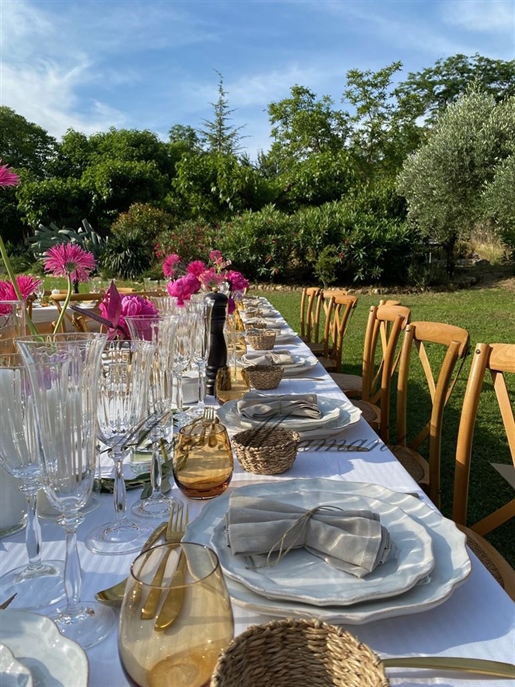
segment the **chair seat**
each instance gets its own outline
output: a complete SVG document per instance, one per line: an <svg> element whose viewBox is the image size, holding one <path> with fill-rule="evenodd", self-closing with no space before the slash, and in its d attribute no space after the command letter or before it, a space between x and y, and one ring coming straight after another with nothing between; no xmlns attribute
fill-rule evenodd
<svg viewBox="0 0 515 687"><path fill-rule="evenodd" d="M362 377L358 375L353 375L342 373L332 373L330 375L337 385L345 394L349 398L360 398L362 391Z"/></svg>
<svg viewBox="0 0 515 687"><path fill-rule="evenodd" d="M467 537L467 544L477 557L511 598L515 601L515 577L513 569L502 555L483 537L475 532L470 528L457 524L457 526Z"/></svg>
<svg viewBox="0 0 515 687"><path fill-rule="evenodd" d="M337 367L337 361L331 358L320 356L318 359L320 363L324 368L325 370L329 372L335 370Z"/></svg>
<svg viewBox="0 0 515 687"><path fill-rule="evenodd" d="M361 410L363 419L376 431L379 431L381 415L379 407L369 402L358 399L352 399L353 405Z"/></svg>
<svg viewBox="0 0 515 687"><path fill-rule="evenodd" d="M324 342L312 343L307 342L307 344L313 354L318 357L323 356L325 352L325 346ZM330 353L330 349L328 349L327 353Z"/></svg>
<svg viewBox="0 0 515 687"><path fill-rule="evenodd" d="M417 483L424 487L429 484L429 468L428 463L420 454L406 446L400 445L393 446L389 446L390 450L401 464Z"/></svg>

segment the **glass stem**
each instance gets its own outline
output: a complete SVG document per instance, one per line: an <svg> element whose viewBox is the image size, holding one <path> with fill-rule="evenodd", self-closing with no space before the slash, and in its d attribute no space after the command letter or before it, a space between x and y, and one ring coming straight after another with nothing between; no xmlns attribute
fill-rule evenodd
<svg viewBox="0 0 515 687"><path fill-rule="evenodd" d="M162 480L161 455L160 446L160 437L159 432L152 432L152 458L150 474L152 492L150 498L156 497L160 497L162 494L161 490Z"/></svg>
<svg viewBox="0 0 515 687"><path fill-rule="evenodd" d="M125 482L123 478L123 462L124 454L122 453L113 451L113 458L115 465L114 486L113 495L116 522L120 523L124 518L126 510L126 489Z"/></svg>
<svg viewBox="0 0 515 687"><path fill-rule="evenodd" d="M63 526L66 534L66 549L64 575L64 583L67 600L67 604L65 614L71 617L78 615L81 611L80 599L82 583L82 576L80 562L77 545L76 531L78 526L84 519L80 512L77 511L71 514L63 514L57 521Z"/></svg>
<svg viewBox="0 0 515 687"><path fill-rule="evenodd" d="M26 537L26 545L29 562L29 569L35 570L41 567L41 549L42 541L41 528L37 512L37 495L40 485L22 487L21 490L25 493L27 500L27 514Z"/></svg>
<svg viewBox="0 0 515 687"><path fill-rule="evenodd" d="M179 413L183 411L183 386L182 373L178 373L176 376L176 402Z"/></svg>
<svg viewBox="0 0 515 687"><path fill-rule="evenodd" d="M202 364L198 366L198 407L202 410L205 406L205 388L204 371L204 367Z"/></svg>

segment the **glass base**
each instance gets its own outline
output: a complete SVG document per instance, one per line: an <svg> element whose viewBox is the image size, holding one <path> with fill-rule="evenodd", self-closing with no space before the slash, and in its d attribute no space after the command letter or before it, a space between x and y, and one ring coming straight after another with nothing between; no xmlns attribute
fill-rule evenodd
<svg viewBox="0 0 515 687"><path fill-rule="evenodd" d="M122 555L137 552L139 552L150 535L152 531L152 527L145 527L127 519L124 519L119 522L106 523L95 528L86 535L85 542L86 547L94 553L110 555Z"/></svg>
<svg viewBox="0 0 515 687"><path fill-rule="evenodd" d="M64 577L64 561L49 560L42 563L40 567L34 568L24 566L11 570L0 578L0 598L5 599L17 594L9 606L14 609L36 610L54 605L65 598Z"/></svg>
<svg viewBox="0 0 515 687"><path fill-rule="evenodd" d="M53 618L62 635L78 643L83 649L87 649L101 642L116 628L117 622L117 618L112 609L95 602L86 601L82 603L78 613L71 616L65 610Z"/></svg>
<svg viewBox="0 0 515 687"><path fill-rule="evenodd" d="M158 519L159 518L168 518L172 504L176 505L179 503L176 499L159 494L137 501L132 507L133 514L142 517Z"/></svg>

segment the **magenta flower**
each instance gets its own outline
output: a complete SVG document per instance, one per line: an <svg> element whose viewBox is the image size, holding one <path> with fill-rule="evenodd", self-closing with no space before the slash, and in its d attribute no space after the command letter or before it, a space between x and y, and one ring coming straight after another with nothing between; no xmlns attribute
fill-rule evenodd
<svg viewBox="0 0 515 687"><path fill-rule="evenodd" d="M198 278L207 268L205 263L199 260L193 261L187 266L187 273L192 274Z"/></svg>
<svg viewBox="0 0 515 687"><path fill-rule="evenodd" d="M16 277L17 285L23 300L25 300L34 293L41 282L41 280L29 275L21 275ZM18 300L18 296L14 287L10 281L0 281L0 300Z"/></svg>
<svg viewBox="0 0 515 687"><path fill-rule="evenodd" d="M8 165L2 165L0 168L0 187L16 186L20 183L20 179L18 175L9 168Z"/></svg>
<svg viewBox="0 0 515 687"><path fill-rule="evenodd" d="M164 261L162 269L164 276L168 278L172 278L175 276L176 268L180 261L180 256L177 254L170 254Z"/></svg>
<svg viewBox="0 0 515 687"><path fill-rule="evenodd" d="M214 268L209 268L199 275L199 279L202 284L205 288L210 289L217 287L221 285L225 279L224 273L220 273Z"/></svg>
<svg viewBox="0 0 515 687"><path fill-rule="evenodd" d="M150 300L138 295L127 295L122 298L121 309L121 316L135 316L142 315L149 316L158 315L158 309Z"/></svg>
<svg viewBox="0 0 515 687"><path fill-rule="evenodd" d="M190 299L192 295L200 290L201 284L198 278L193 273L188 273L188 274L167 285L167 291L171 297L177 298L177 304L179 307L183 307L186 301Z"/></svg>
<svg viewBox="0 0 515 687"><path fill-rule="evenodd" d="M215 264L217 265L223 262L224 260L223 256L219 250L212 250L209 254L210 261Z"/></svg>
<svg viewBox="0 0 515 687"><path fill-rule="evenodd" d="M237 271L232 270L227 274L226 278L229 282L233 291L243 291L249 287L250 283L241 273Z"/></svg>
<svg viewBox="0 0 515 687"><path fill-rule="evenodd" d="M44 262L45 270L51 273L56 277L68 277L73 281L77 281L84 282L89 280L90 274L96 267L96 263L93 254L72 243L62 243L51 247L45 254Z"/></svg>
<svg viewBox="0 0 515 687"><path fill-rule="evenodd" d="M229 297L228 300L228 304L227 311L228 315L232 315L234 312L236 308L235 300L231 297Z"/></svg>

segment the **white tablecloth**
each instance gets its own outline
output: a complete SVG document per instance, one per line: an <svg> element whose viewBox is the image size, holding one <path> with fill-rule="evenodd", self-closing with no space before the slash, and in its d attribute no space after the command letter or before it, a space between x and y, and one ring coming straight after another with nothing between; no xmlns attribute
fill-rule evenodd
<svg viewBox="0 0 515 687"><path fill-rule="evenodd" d="M515 662L515 605L472 553L472 574L441 606L417 614L385 619L361 625L350 625L346 628L381 655L430 655L476 657ZM403 492L418 492L421 498L427 500L416 484L384 446L379 443L375 449L367 453L300 452L291 471L275 477L262 477L244 472L237 463L230 489L259 481L314 477L323 477L339 480L376 483ZM92 599L97 591L113 584L126 576L133 556L105 556L92 554L83 545L82 538L93 526L111 520L113 515L112 497L103 494L101 507L89 514L79 529L79 548L83 574L82 599ZM122 687L128 684L119 664L116 631L108 639L87 651L90 662L90 687ZM461 680L454 675L437 677L427 672L403 671L388 671L392 685L418 685L437 684L449 687L461 685L499 687L514 684L510 681L476 677ZM326 396L338 398L342 394L319 364L307 373L314 377L325 377L324 381L299 379L283 379L279 390L284 393L313 391ZM0 541L0 568L3 572L26 562L23 532ZM53 522L43 521L43 557L64 559L65 550L63 530ZM241 633L249 624L264 623L272 618L252 613L234 605L235 633ZM364 439L369 443L378 438L365 421L361 420L346 432L347 441ZM202 502L189 501L190 519L194 518L203 506ZM129 505L139 497L138 493L128 492ZM296 351L307 350L298 339ZM174 486L174 496L179 494Z"/></svg>

